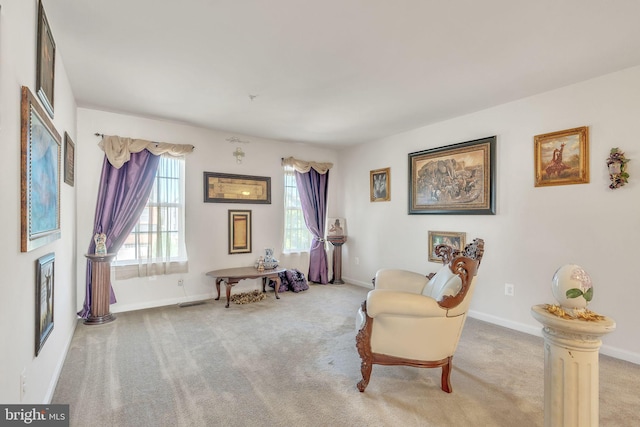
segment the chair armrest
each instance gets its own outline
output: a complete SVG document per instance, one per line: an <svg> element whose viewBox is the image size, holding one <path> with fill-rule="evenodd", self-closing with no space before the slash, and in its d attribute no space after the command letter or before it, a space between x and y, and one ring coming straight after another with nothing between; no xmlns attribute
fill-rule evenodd
<svg viewBox="0 0 640 427"><path fill-rule="evenodd" d="M400 269L382 269L377 271L375 278L375 287L377 290L388 289L399 291L410 292L415 294L419 294L423 291L424 287L428 282L429 278L422 274Z"/></svg>
<svg viewBox="0 0 640 427"><path fill-rule="evenodd" d="M376 289L369 292L367 298L366 309L368 316L374 318L378 315L398 315L407 317L411 316L416 317L446 317L447 310L439 306L437 301L430 297L419 294L415 294L384 289Z"/></svg>

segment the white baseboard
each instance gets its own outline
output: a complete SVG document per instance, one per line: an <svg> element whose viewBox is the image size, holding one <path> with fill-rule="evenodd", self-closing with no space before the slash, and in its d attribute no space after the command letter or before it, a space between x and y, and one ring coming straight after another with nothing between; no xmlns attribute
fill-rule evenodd
<svg viewBox="0 0 640 427"><path fill-rule="evenodd" d="M346 277L343 276L342 278L345 282L370 289L373 289L373 286L371 282L366 282L360 281Z"/></svg>
<svg viewBox="0 0 640 427"><path fill-rule="evenodd" d="M468 315L473 318L522 332L532 335L542 337L542 327L535 327L517 322L512 321L495 316L479 312L473 310L469 310ZM631 352L604 344L600 347L600 353L617 359L623 360L640 365L640 354Z"/></svg>
<svg viewBox="0 0 640 427"><path fill-rule="evenodd" d="M121 304L119 303L111 306L111 313L119 313L138 310L172 305L176 305L182 303L206 300L214 298L214 292L206 294L196 295L185 297L171 298L146 302L127 304ZM225 298L223 294L220 298Z"/></svg>
<svg viewBox="0 0 640 427"><path fill-rule="evenodd" d="M62 369L72 342L75 331L79 321L77 321L72 324L74 325L68 336L64 351L62 353L59 357L51 380L48 388L46 392L45 397L43 404L50 404L52 400Z"/></svg>

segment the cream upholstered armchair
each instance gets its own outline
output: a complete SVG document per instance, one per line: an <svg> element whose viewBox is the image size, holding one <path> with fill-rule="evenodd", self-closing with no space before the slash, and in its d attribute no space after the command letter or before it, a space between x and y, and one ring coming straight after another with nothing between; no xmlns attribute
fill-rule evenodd
<svg viewBox="0 0 640 427"><path fill-rule="evenodd" d="M455 251L450 246L440 245L435 248L437 255L443 259L443 265L438 272L427 277L420 274L403 270L383 269L378 271L374 280L375 289L369 292L358 313L356 346L362 360L361 364L362 380L356 385L362 393L368 385L373 364L388 365L402 365L431 368L442 367L441 388L446 392L451 393L450 375L453 356L459 340L475 285L476 275L484 250L484 240L476 239L461 251Z"/></svg>

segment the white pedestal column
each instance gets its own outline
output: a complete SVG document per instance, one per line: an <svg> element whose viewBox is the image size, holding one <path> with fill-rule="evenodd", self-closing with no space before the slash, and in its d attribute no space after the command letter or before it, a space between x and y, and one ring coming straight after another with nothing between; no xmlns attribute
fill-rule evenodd
<svg viewBox="0 0 640 427"><path fill-rule="evenodd" d="M599 349L601 345L601 337L615 329L615 323L613 319L606 317L602 320L590 321L562 318L548 312L543 305L536 305L531 308L532 316L543 325L543 334L545 342L544 414L544 427L597 427L599 423Z"/></svg>

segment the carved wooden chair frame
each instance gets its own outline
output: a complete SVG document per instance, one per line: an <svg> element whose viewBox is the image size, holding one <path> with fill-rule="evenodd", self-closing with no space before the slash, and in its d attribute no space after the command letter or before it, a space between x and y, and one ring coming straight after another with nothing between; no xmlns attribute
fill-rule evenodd
<svg viewBox="0 0 640 427"><path fill-rule="evenodd" d="M368 316L366 309L366 299L362 304L362 310L365 315L365 322L356 336L356 346L361 359L361 369L362 379L358 382L357 389L363 393L369 382L373 364L386 365L400 365L424 368L433 368L442 367L441 382L441 389L448 393L452 392L450 377L453 355L441 360L433 361L414 360L372 352L370 341L374 319ZM439 245L434 248L436 255L442 259L444 264L448 264L451 270L462 279L462 287L456 296L445 296L438 304L444 309L450 309L455 307L463 301L468 291L472 279L477 273L484 251L484 241L480 239L475 239L462 250L455 250L451 247L446 245ZM430 273L429 278L434 276Z"/></svg>

